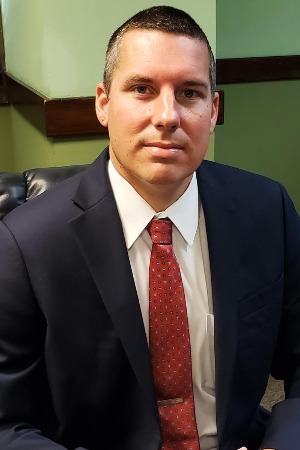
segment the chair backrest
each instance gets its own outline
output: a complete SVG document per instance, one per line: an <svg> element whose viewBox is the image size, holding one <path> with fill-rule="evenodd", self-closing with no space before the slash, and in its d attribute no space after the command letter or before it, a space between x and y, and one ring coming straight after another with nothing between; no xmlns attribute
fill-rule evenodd
<svg viewBox="0 0 300 450"><path fill-rule="evenodd" d="M73 166L42 168L30 169L22 173L0 172L0 220L9 212L18 206L42 193L50 187L84 170L88 165L75 165Z"/></svg>

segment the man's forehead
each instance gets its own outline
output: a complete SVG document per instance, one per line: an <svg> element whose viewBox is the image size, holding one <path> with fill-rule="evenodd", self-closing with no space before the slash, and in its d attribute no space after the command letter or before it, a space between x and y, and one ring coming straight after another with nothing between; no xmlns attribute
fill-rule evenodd
<svg viewBox="0 0 300 450"><path fill-rule="evenodd" d="M151 59L147 59L147 54L151 54L151 56L154 60L160 57L164 60L173 56L174 58L178 57L190 59L194 59L195 61L204 60L209 60L209 51L205 42L199 39L180 34L170 33L154 30L136 29L138 30L130 30L125 33L119 47L118 62L124 58L132 58L133 62L143 59L151 65ZM167 52L162 54L162 49Z"/></svg>
<svg viewBox="0 0 300 450"><path fill-rule="evenodd" d="M120 47L117 62L115 69L122 71L131 72L131 77L136 76L144 77L148 76L147 70L157 71L165 69L178 72L183 72L188 79L198 79L196 72L208 71L209 63L209 52L206 43L197 39L187 37L183 35L162 32L155 30L138 30L127 31Z"/></svg>
<svg viewBox="0 0 300 450"><path fill-rule="evenodd" d="M135 28L137 29L130 29L124 32L122 39L122 42L130 43L133 40L146 39L154 36L157 40L161 40L164 38L169 38L170 40L175 39L187 39L193 42L197 42L203 44L201 45L207 46L205 42L201 39L194 37L189 36L185 34L169 32L157 29Z"/></svg>

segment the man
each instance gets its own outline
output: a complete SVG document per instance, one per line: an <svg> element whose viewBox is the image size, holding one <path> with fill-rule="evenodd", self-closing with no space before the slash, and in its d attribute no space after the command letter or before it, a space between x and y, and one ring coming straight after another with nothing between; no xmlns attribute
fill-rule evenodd
<svg viewBox="0 0 300 450"><path fill-rule="evenodd" d="M300 436L298 422L300 415L300 304L300 226L299 219L285 191L278 183L231 168L203 161L217 119L218 95L215 91L214 61L208 41L199 26L185 13L170 7L154 7L136 14L115 32L109 43L103 83L97 87L96 110L99 121L110 130L110 146L85 172L66 181L8 215L0 225L0 307L0 441L2 450L114 449L135 450L183 449L226 450L269 448L288 450L297 448ZM169 350L155 341L153 319L156 287L159 283L153 263L161 264L160 254L165 248L177 274L170 277L170 302L162 305L157 334L166 332L159 324L165 322L180 289L180 312L173 314L183 324L177 337L179 352L167 362L174 372L161 388L159 366ZM271 416L259 406L270 373L285 380L287 400L274 407ZM157 243L153 237L153 223L173 231L173 244ZM161 395L161 390L177 383L174 373L183 369L186 374L175 387L175 397ZM178 391L191 378L188 388L189 413L186 409L186 398ZM179 331L170 326L167 331L171 336Z"/></svg>

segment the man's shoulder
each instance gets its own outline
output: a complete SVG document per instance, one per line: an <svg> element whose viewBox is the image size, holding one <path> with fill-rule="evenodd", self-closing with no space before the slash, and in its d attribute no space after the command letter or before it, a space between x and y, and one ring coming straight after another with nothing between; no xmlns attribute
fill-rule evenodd
<svg viewBox="0 0 300 450"><path fill-rule="evenodd" d="M208 161L203 161L197 172L199 191L204 204L208 205L215 199L219 199L219 201L228 202L236 207L240 211L244 211L246 215L251 212L256 215L260 215L264 216L271 213L282 214L284 205L292 203L285 189L279 182L262 175L249 172L233 167Z"/></svg>
<svg viewBox="0 0 300 450"><path fill-rule="evenodd" d="M250 191L254 193L262 189L272 192L279 192L280 183L266 176L231 166L215 162L205 160L200 166L197 171L198 179L205 183L207 183L226 190L235 192L236 194L239 192L241 193Z"/></svg>
<svg viewBox="0 0 300 450"><path fill-rule="evenodd" d="M204 160L197 170L201 173L215 174L219 176L226 176L230 175L239 178L248 179L252 181L255 179L263 182L272 183L276 183L276 181L264 175L252 172L247 170L217 162L206 160Z"/></svg>
<svg viewBox="0 0 300 450"><path fill-rule="evenodd" d="M72 214L75 210L73 199L79 184L82 177L83 171L66 179L51 187L44 192L17 207L3 218L3 223L9 228L13 230L24 229L30 227L33 229L39 226L54 225L58 228L60 223L64 223Z"/></svg>

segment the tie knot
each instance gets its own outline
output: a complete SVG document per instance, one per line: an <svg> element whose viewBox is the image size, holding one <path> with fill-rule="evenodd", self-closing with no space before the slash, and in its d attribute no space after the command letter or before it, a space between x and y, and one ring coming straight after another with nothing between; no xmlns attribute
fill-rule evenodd
<svg viewBox="0 0 300 450"><path fill-rule="evenodd" d="M151 239L154 244L159 244L163 245L164 244L171 245L172 243L172 223L170 219L152 219L150 223L148 224L147 229L150 235Z"/></svg>

